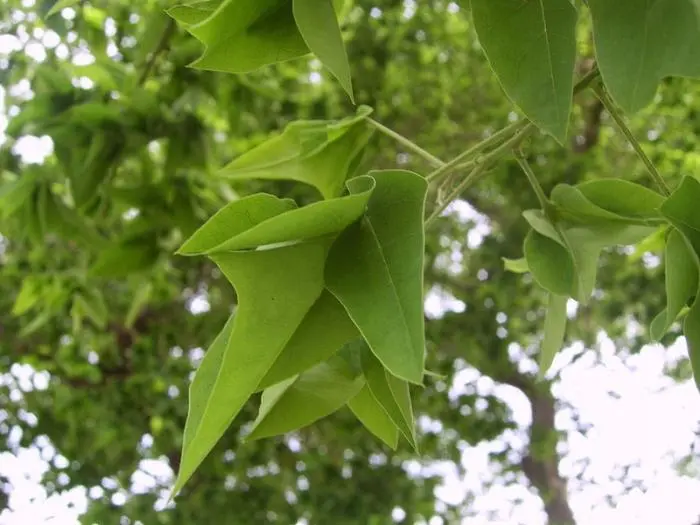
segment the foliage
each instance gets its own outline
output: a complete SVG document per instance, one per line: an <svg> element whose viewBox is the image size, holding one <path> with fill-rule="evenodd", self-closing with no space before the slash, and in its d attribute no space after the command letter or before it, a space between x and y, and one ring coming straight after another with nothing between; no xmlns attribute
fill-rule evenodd
<svg viewBox="0 0 700 525"><path fill-rule="evenodd" d="M468 353L468 362L501 382L519 384L490 312L481 311L461 317L449 314L434 322L424 320L423 298L427 285L443 285L473 301L531 313L542 298L532 279L549 299L546 319L509 316L509 329L529 341L542 325L539 371L544 377L566 335L568 297L586 307L597 285L617 279L622 290L639 288L639 273L615 278L615 248L663 237L667 301L651 324L651 336L660 340L682 315L693 368L700 366L700 306L696 299L700 264L700 224L694 208L700 186L689 174L671 191L615 106L633 113L650 103L659 80L671 75L698 76L691 53L700 19L691 0L658 2L644 8L590 2L598 65L574 84L577 16L587 11L564 0L539 2L472 1L473 23L486 56L506 94L526 116L444 162L378 122L365 106L348 118L350 100L373 105L381 122L431 122L434 142L451 133L464 133L469 124L491 125L494 116L482 113L478 122L430 119L455 103L402 84L399 93L419 101L393 120L391 83L439 55L441 46L403 49L402 24L376 31L370 16L362 25L353 21L353 7L329 1L206 2L169 6L167 13L195 39L180 34L157 3L143 9L149 23L131 28L127 3L108 10L140 45L118 48L123 60L107 58L103 9L85 3L75 21L94 52L96 62L79 70L53 56L43 64L24 65L20 74L31 77L34 96L10 122L7 135L47 134L56 148L42 168L23 166L9 148L4 150L0 210L9 247L3 263L8 278L22 278L2 325L23 348L35 346L22 361L49 371L59 380L53 407L38 392L27 395L40 422L33 436L52 425L51 436L70 435L75 444L88 438L94 447L72 449L81 484L96 484L106 474L100 456L115 472L135 463L140 453L133 446L113 447L114 438L133 445L149 426L156 446L179 471L174 493L201 467L213 487L229 475L225 464L203 461L219 441L233 453L242 479L249 453L252 465L274 454L290 463L283 439L264 445L238 442L293 432L341 457L349 442L364 453L383 445L357 436L357 420L390 449L398 448L399 435L427 457L442 454L445 442L416 428L416 412L445 413L451 401L438 399L445 384L425 374L428 367L452 375L454 358L444 346L497 348ZM553 163L563 153L535 137L536 127L565 143L574 95L591 87L647 167L659 193L632 179L600 178L542 176L537 159L544 155ZM464 225L447 223L441 211L489 173L477 203L499 220L511 244L472 253L464 274L485 268L499 283L477 290L436 266L442 236L464 239ZM188 387L189 362L173 358L171 347L194 348L211 341L191 383L180 459L173 452L185 414L184 402L163 402L163 391ZM476 440L498 434L504 426L500 403L490 398L487 415L445 420L458 436ZM346 101L327 83L316 93L299 83L301 66L288 62L312 52L350 97ZM72 390L83 387L101 392L93 416L112 432L98 440L81 420L68 417L77 402ZM324 515L320 504L310 506L317 521L345 516L383 516L391 499L378 492L359 510L349 498ZM416 503L411 515L431 515L430 481L422 485L400 477L385 487ZM252 524L267 519L256 514L299 478L297 472L277 485L256 484L262 503L245 518ZM398 165L387 144L377 153L375 130L391 136L417 160L415 172ZM364 34L389 41L402 55L392 62L386 49L362 64ZM194 296L205 287L211 311L198 319L182 308L182 288ZM232 504L223 493L213 496L194 479L186 500L199 497L214 511ZM642 38L651 20L662 22L679 19L672 43L659 30L647 49ZM334 462L312 482L315 499L341 478ZM69 21L55 13L78 2L42 7L45 21L67 34ZM116 382L137 370L165 370L168 381L140 374L125 390ZM390 69L385 96L373 85L378 70ZM450 26L421 6L416 20L432 16L431 29ZM281 61L275 68L233 78L215 72L247 72ZM330 429L330 421L344 432L320 440L314 429ZM278 502L285 523L299 519L295 510ZM534 400L542 384L528 381L523 389ZM627 35L637 54L616 43L620 31ZM346 52L339 30L345 19L351 43ZM632 300L624 298L603 302L612 310ZM400 7L387 2L385 15L399 17ZM324 464L313 452L304 451L304 462ZM456 59L464 73L472 48ZM130 409L100 419L105 407ZM74 78L90 78L88 89L74 86ZM522 195L528 183L540 207ZM45 341L60 341L57 360ZM493 82L487 77L479 92L492 93ZM250 401L262 392L256 417ZM458 74L444 66L445 84ZM386 480L400 466L386 463ZM223 145L217 135L226 132L234 138ZM622 316L601 312L601 318L617 320ZM241 428L239 414L254 422ZM171 523L188 519L184 509ZM517 212L503 212L505 201ZM96 364L83 359L95 352Z"/></svg>

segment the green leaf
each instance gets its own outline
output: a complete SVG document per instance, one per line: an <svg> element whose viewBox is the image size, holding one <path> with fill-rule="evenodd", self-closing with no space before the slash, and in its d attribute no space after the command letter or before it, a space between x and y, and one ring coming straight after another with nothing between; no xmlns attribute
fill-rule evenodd
<svg viewBox="0 0 700 525"><path fill-rule="evenodd" d="M148 303L151 298L153 291L153 284L150 282L146 282L138 286L130 305L125 320L125 325L127 328L131 328L139 315Z"/></svg>
<svg viewBox="0 0 700 525"><path fill-rule="evenodd" d="M349 63L332 0L293 0L293 12L297 27L308 47L316 56L331 72L338 80L351 99L354 101Z"/></svg>
<svg viewBox="0 0 700 525"><path fill-rule="evenodd" d="M415 429L415 425L410 396L408 392L408 383L392 376L382 365L369 349L365 343L361 341L361 366L369 389L376 402L382 407L389 418L416 451L418 451Z"/></svg>
<svg viewBox="0 0 700 525"><path fill-rule="evenodd" d="M424 369L425 345L423 303L423 269L424 235L423 219L427 182L417 174L399 170L369 172L377 184L369 202L366 216L341 234L332 247L326 265L326 286L343 305L376 356L391 373L412 383L421 384Z"/></svg>
<svg viewBox="0 0 700 525"><path fill-rule="evenodd" d="M686 315L683 328L688 348L688 353L696 385L700 390L700 300L696 300Z"/></svg>
<svg viewBox="0 0 700 525"><path fill-rule="evenodd" d="M383 407L377 401L366 384L355 397L348 401L348 406L361 423L373 434L389 446L391 449L396 450L398 443L398 428L392 421Z"/></svg>
<svg viewBox="0 0 700 525"><path fill-rule="evenodd" d="M323 290L323 269L328 247L319 241L267 250L221 253L211 257L235 288L239 301L229 336L215 342L205 356L190 388L190 408L185 429L181 466L173 493L178 492L211 450L260 383Z"/></svg>
<svg viewBox="0 0 700 525"><path fill-rule="evenodd" d="M700 203L700 182L694 178L689 176L685 176L676 190L664 202L661 207L661 213L675 224L680 223L687 227L700 232L700 214L698 214L698 203Z"/></svg>
<svg viewBox="0 0 700 525"><path fill-rule="evenodd" d="M255 194L232 202L221 209L193 234L180 248L177 253L181 255L197 255L209 252L218 246L268 219L279 215L285 212L296 208L296 204L290 199L280 199L270 194Z"/></svg>
<svg viewBox="0 0 700 525"><path fill-rule="evenodd" d="M0 217L6 218L9 217L19 210L29 199L37 185L37 178L29 172L18 177L13 181L4 183L0 188Z"/></svg>
<svg viewBox="0 0 700 525"><path fill-rule="evenodd" d="M523 248L528 267L539 285L554 294L566 296L573 294L575 273L572 257L565 247L558 243L534 230L530 230L525 239Z"/></svg>
<svg viewBox="0 0 700 525"><path fill-rule="evenodd" d="M700 17L696 0L656 0L652 1L626 0L589 0L588 4L592 14L597 62L607 89L618 104L627 112L636 112L652 102L658 83L667 76L700 77L700 62L697 58L697 51L700 47Z"/></svg>
<svg viewBox="0 0 700 525"><path fill-rule="evenodd" d="M206 46L204 52L191 66L201 69L233 73L249 72L264 66L304 56L310 51L297 28L292 11L292 2L284 0L225 0L209 17L186 29Z"/></svg>
<svg viewBox="0 0 700 525"><path fill-rule="evenodd" d="M58 0L51 8L47 13L45 17L48 18L61 11L66 8L79 4L81 0Z"/></svg>
<svg viewBox="0 0 700 525"><path fill-rule="evenodd" d="M239 201L229 204L200 229L192 237L178 253L192 255L199 253L187 247L191 241L196 246L207 246L205 253L211 254L235 250L239 250L285 242L294 242L337 234L359 219L364 213L375 186L375 180L370 176L361 176L347 182L348 196L317 202L301 208L286 211L254 225L251 223L265 215L271 204L256 216L258 212L252 213L243 221L233 223ZM226 229L226 224L233 224L231 231L234 235L217 245L205 244L213 239L219 240ZM248 210L251 204L247 203L243 209ZM247 230L239 231L243 226L249 226ZM275 204L275 210L281 208L280 204Z"/></svg>
<svg viewBox="0 0 700 525"><path fill-rule="evenodd" d="M83 314L90 318L97 328L103 329L106 327L108 316L106 306L102 297L97 292L85 295L81 294L76 294L73 299L73 305Z"/></svg>
<svg viewBox="0 0 700 525"><path fill-rule="evenodd" d="M301 374L269 388L263 392L259 414L246 441L283 434L308 425L340 409L361 390L365 382L364 377L360 375L340 356L334 356L328 361L319 364Z"/></svg>
<svg viewBox="0 0 700 525"><path fill-rule="evenodd" d="M583 222L584 224L594 222L602 223L609 222L624 221L625 217L609 211L595 204L591 201L576 187L566 184L559 184L553 188L550 196L551 202L556 205L563 219L573 222Z"/></svg>
<svg viewBox="0 0 700 525"><path fill-rule="evenodd" d="M149 235L144 238L126 242L109 247L101 251L90 270L91 275L108 278L118 278L149 270L156 262L159 254L155 239Z"/></svg>
<svg viewBox="0 0 700 525"><path fill-rule="evenodd" d="M185 4L176 5L165 11L174 19L186 29L202 22L209 18L221 4L221 0L204 0L200 1Z"/></svg>
<svg viewBox="0 0 700 525"><path fill-rule="evenodd" d="M660 218L659 209L664 200L662 195L646 187L621 179L598 179L577 185L576 188L590 201L597 206L622 217L645 219Z"/></svg>
<svg viewBox="0 0 700 525"><path fill-rule="evenodd" d="M505 270L515 273L526 273L530 271L526 258L514 259L510 259L503 257L502 259L504 266Z"/></svg>
<svg viewBox="0 0 700 525"><path fill-rule="evenodd" d="M657 316L652 322L650 329L650 334L653 340L660 340L691 298L695 296L698 290L698 274L699 270L696 258L680 232L674 229L668 235L665 252L665 278L667 301L667 306L662 317Z"/></svg>
<svg viewBox="0 0 700 525"><path fill-rule="evenodd" d="M294 334L258 386L257 390L265 389L290 377L301 373L315 365L328 359L347 343L357 337L359 333L342 306L330 292L325 289L321 295L308 312Z"/></svg>
<svg viewBox="0 0 700 525"><path fill-rule="evenodd" d="M576 45L575 31L577 18L576 10L569 0L472 0L471 5L474 24L481 44L508 97L519 107L531 121L563 143L566 137L572 98Z"/></svg>
<svg viewBox="0 0 700 525"><path fill-rule="evenodd" d="M31 309L39 300L41 296L40 295L39 283L34 279L29 278L23 280L21 286L20 290L15 299L11 312L12 316L18 316L22 315Z"/></svg>
<svg viewBox="0 0 700 525"><path fill-rule="evenodd" d="M267 141L240 156L223 168L220 173L222 176L236 180L258 179L273 180L292 180L308 184L316 188L324 198L329 199L340 195L345 181L374 131L372 127L368 126L365 119L372 111L365 106L361 106L356 116L336 122L328 121L300 121L289 124L282 134Z"/></svg>
<svg viewBox="0 0 700 525"><path fill-rule="evenodd" d="M554 294L550 294L548 301L547 312L544 327L544 336L539 356L539 366L538 377L542 379L551 366L557 353L561 350L563 344L567 319L567 305L568 297Z"/></svg>

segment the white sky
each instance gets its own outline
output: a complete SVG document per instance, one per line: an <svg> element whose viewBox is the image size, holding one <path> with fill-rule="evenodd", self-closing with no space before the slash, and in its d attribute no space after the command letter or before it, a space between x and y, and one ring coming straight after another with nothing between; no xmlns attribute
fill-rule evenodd
<svg viewBox="0 0 700 525"><path fill-rule="evenodd" d="M557 416L557 427L568 430L569 452L562 461L561 470L567 476L580 458L590 458L590 465L586 473L593 480L582 487L571 485L571 501L579 525L613 525L633 523L640 525L693 525L700 515L700 479L680 476L673 468L674 460L686 454L696 439L695 429L700 428L700 397L692 381L676 385L663 374L664 366L685 355L685 344L682 338L670 349L651 346L624 362L617 358L610 342L601 337L602 364L595 364L594 351L573 348L561 353L554 366L556 372L575 352L585 355L565 368L555 388L557 397L570 403L591 427L586 438L577 432L569 414L564 410ZM447 504L459 504L465 493L470 492L477 496L471 509L480 515L468 519L469 525L544 524L541 501L521 486L484 488L484 481L491 481L493 469L488 458L489 451L511 446L516 453L524 445L523 433L509 432L496 442L465 449L461 458L467 474L460 479L453 464L443 464L432 467L445 475L445 482L436 495ZM40 484L41 475L48 467L47 461L65 461L47 441L44 447L21 450L18 456L0 453L0 473L8 476L14 490L11 496L12 511L0 513L0 525L38 524L43 523L66 525L78 523L77 516L85 510L88 489L79 488L48 498ZM522 394L509 387L499 386L468 369L457 376L453 390L472 385L481 393L495 392L512 406L515 420L525 429L530 421L529 404ZM45 47L61 47L53 32L41 32L22 36L22 42L9 35L0 34L0 60L19 45L39 62L45 58ZM134 477L134 488L140 491L164 482L173 475L168 468L151 461L144 464ZM637 465L632 472L645 488L617 497L617 505L612 509L605 501L605 496L621 494L621 483L609 478L616 468L632 464ZM47 137L27 137L15 145L26 160L37 162L50 152L51 144ZM425 304L428 311L440 307L460 310L460 303L432 294ZM0 381L15 380L18 392L32 373L25 367L14 368L15 376L0 376ZM470 234L468 243L476 246L489 227L482 221ZM0 88L0 115L8 110L3 105L4 93ZM535 366L523 357L523 368ZM522 499L523 503L513 508L513 499ZM5 123L0 116L0 141ZM440 520L432 520L430 525L439 525ZM409 464L409 473L418 466ZM29 86L17 86L11 89L25 89ZM496 510L497 517L487 515ZM72 16L69 9L64 16Z"/></svg>

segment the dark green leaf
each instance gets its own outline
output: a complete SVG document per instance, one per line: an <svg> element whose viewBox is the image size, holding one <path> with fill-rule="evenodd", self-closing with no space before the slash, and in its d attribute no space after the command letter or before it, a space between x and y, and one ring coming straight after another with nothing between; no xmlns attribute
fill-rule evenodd
<svg viewBox="0 0 700 525"><path fill-rule="evenodd" d="M565 247L558 243L534 230L530 230L525 239L523 248L527 266L540 286L554 294L566 296L573 294L575 273L572 257Z"/></svg>
<svg viewBox="0 0 700 525"><path fill-rule="evenodd" d="M662 214L675 224L679 223L700 232L700 215L698 212L698 203L700 203L700 182L691 176L684 177L679 186L664 202L661 207Z"/></svg>
<svg viewBox="0 0 700 525"><path fill-rule="evenodd" d="M366 217L342 233L332 247L326 266L326 285L342 304L376 356L391 373L413 383L422 384L425 348L423 305L423 263L424 241L423 221L424 205L427 184L424 178L410 172L398 170L370 172L377 185L370 199Z"/></svg>
<svg viewBox="0 0 700 525"><path fill-rule="evenodd" d="M530 120L562 142L566 136L572 97L576 44L575 32L577 17L576 10L569 0L471 0L474 23L481 44L506 93L523 111Z"/></svg>
<svg viewBox="0 0 700 525"><path fill-rule="evenodd" d="M697 58L697 51L700 47L700 19L697 2L693 0L656 0L652 1L626 0L588 0L593 19L596 56L605 85L612 96L625 111L634 112L644 107L652 101L659 81L668 76L700 77L700 62Z"/></svg>
<svg viewBox="0 0 700 525"><path fill-rule="evenodd" d="M586 198L597 206L620 216L633 218L648 219L660 217L659 209L664 199L662 195L643 186L621 179L599 179L580 184L576 187Z"/></svg>
<svg viewBox="0 0 700 525"><path fill-rule="evenodd" d="M595 204L584 195L578 188L565 184L559 184L553 188L550 197L552 202L557 206L558 210L564 219L573 222L583 222L584 224L594 222L607 222L624 221L625 217L609 211Z"/></svg>
<svg viewBox="0 0 700 525"><path fill-rule="evenodd" d="M696 300L686 316L683 329L687 344L690 361L696 385L700 390L700 300Z"/></svg>

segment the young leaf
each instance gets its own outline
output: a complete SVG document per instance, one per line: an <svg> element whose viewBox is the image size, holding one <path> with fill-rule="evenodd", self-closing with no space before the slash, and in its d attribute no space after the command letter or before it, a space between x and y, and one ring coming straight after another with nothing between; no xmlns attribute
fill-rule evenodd
<svg viewBox="0 0 700 525"><path fill-rule="evenodd" d="M641 2L637 0L589 0L588 4L592 14L597 62L607 89L618 104L627 112L634 112L643 108L652 101L658 84L663 78L670 76L700 77L700 63L697 59L697 51L700 47L700 17L696 0L658 0Z"/></svg>
<svg viewBox="0 0 700 525"><path fill-rule="evenodd" d="M572 257L565 247L558 243L534 230L530 230L525 239L523 249L528 266L538 284L551 293L566 296L573 294L575 273Z"/></svg>
<svg viewBox="0 0 700 525"><path fill-rule="evenodd" d="M557 353L561 350L564 340L567 317L567 304L568 298L565 296L550 294L549 297L546 317L544 327L544 336L539 356L539 366L538 377L542 379L551 366Z"/></svg>
<svg viewBox="0 0 700 525"><path fill-rule="evenodd" d="M664 200L662 195L646 187L621 179L598 179L580 184L575 187L590 201L597 206L617 215L630 218L647 219L660 218L659 209Z"/></svg>
<svg viewBox="0 0 700 525"><path fill-rule="evenodd" d="M216 345L206 354L190 390L190 410L185 429L181 466L173 493L180 489L217 442L231 422L260 383L323 290L323 268L328 246L319 242L298 244L270 250L221 253L211 257L235 288L238 296L238 305L230 335L223 344Z"/></svg>
<svg viewBox="0 0 700 525"><path fill-rule="evenodd" d="M292 2L284 0L225 0L211 15L200 22L186 29L206 46L204 52L191 66L201 69L233 73L249 72L267 65L305 56L309 51L296 26L292 11Z"/></svg>
<svg viewBox="0 0 700 525"><path fill-rule="evenodd" d="M15 299L11 312L12 316L18 316L22 315L28 311L38 302L41 297L39 284L36 279L23 279L20 290Z"/></svg>
<svg viewBox="0 0 700 525"><path fill-rule="evenodd" d="M698 290L698 271L697 257L692 253L681 233L674 229L668 235L665 253L665 278L667 301L667 306L664 311L665 315L661 318L655 318L650 327L650 334L653 340L661 339L691 297L695 296Z"/></svg>
<svg viewBox="0 0 700 525"><path fill-rule="evenodd" d="M328 359L344 345L350 341L358 337L359 333L342 306L330 292L325 289L319 298L310 309L286 346L258 386L257 390L265 389L290 377L301 373L315 365Z"/></svg>
<svg viewBox="0 0 700 525"><path fill-rule="evenodd" d="M544 130L563 143L566 137L572 98L576 45L575 29L577 18L576 10L569 0L471 0L471 6L475 28L482 46L508 97L521 108L527 117Z"/></svg>
<svg viewBox="0 0 700 525"><path fill-rule="evenodd" d="M351 99L354 101L349 63L332 0L293 0L293 14L299 31L308 47L316 56L331 72L338 80Z"/></svg>
<svg viewBox="0 0 700 525"><path fill-rule="evenodd" d="M236 180L258 179L277 180L293 180L314 186L326 200L339 196L351 170L375 130L366 124L365 118L371 113L371 109L364 106L359 108L356 116L336 122L326 121L303 121L295 122L287 126L282 134L267 141L237 158L221 169L221 175Z"/></svg>
<svg viewBox="0 0 700 525"><path fill-rule="evenodd" d="M201 0L185 4L176 5L166 10L166 13L187 29L202 22L212 15L221 3L221 0Z"/></svg>
<svg viewBox="0 0 700 525"><path fill-rule="evenodd" d="M505 270L515 273L525 273L529 271L529 267L526 258L514 259L509 259L504 257L502 259L504 266Z"/></svg>
<svg viewBox="0 0 700 525"><path fill-rule="evenodd" d="M347 403L352 412L369 431L389 446L391 449L396 450L398 442L398 428L392 421L387 414L384 408L380 405L372 394L369 387L365 385L356 396Z"/></svg>
<svg viewBox="0 0 700 525"><path fill-rule="evenodd" d="M425 346L423 306L423 262L424 242L423 215L427 184L424 178L408 171L389 170L369 172L377 184L368 205L367 215L340 235L331 249L326 265L326 286L343 305L376 356L391 373L412 383L421 384L423 375Z"/></svg>
<svg viewBox="0 0 700 525"><path fill-rule="evenodd" d="M375 400L379 403L393 423L404 436L415 450L418 451L415 429L415 425L410 398L406 393L408 389L408 384L400 380L390 383L390 375L364 343L361 353L361 362L363 373L370 391Z"/></svg>
<svg viewBox="0 0 700 525"><path fill-rule="evenodd" d="M321 363L299 375L271 387L263 392L259 413L246 440L253 440L283 434L308 425L338 410L359 393L365 382L364 377L356 373L344 358L334 355L329 361Z"/></svg>

